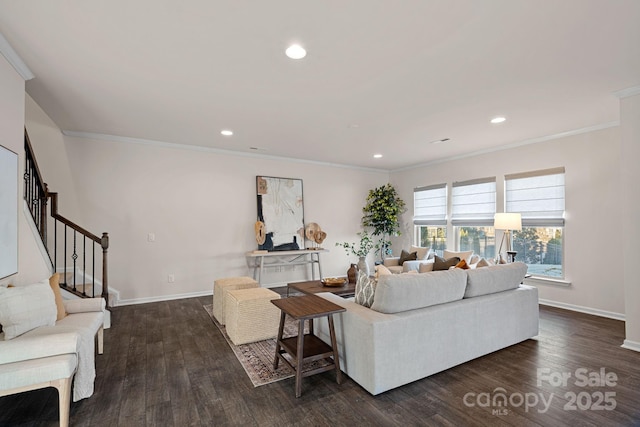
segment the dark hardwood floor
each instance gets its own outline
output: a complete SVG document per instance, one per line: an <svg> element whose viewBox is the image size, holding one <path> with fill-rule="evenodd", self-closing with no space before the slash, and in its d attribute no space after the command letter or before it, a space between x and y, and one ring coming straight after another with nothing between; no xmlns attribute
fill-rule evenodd
<svg viewBox="0 0 640 427"><path fill-rule="evenodd" d="M346 376L342 385L335 384L334 374L329 372L303 379L303 396L294 398L294 378L254 388L228 345L203 308L203 304L210 304L211 296L114 308L112 328L105 331L105 354L96 357L97 376L94 396L71 405L71 426L210 426L217 425L270 426L296 425L305 426L361 425L518 426L619 426L640 425L640 354L620 347L624 337L623 322L542 306L539 337L477 359L435 375L373 397ZM0 426L56 426L58 417L57 395L53 388L0 398ZM601 380L601 368L609 373L608 384L597 386L594 381ZM565 384L553 383L564 374L571 374ZM582 386L583 377L591 375L593 383ZM507 397L506 405L500 406L502 395ZM613 386L612 374L618 377Z"/></svg>

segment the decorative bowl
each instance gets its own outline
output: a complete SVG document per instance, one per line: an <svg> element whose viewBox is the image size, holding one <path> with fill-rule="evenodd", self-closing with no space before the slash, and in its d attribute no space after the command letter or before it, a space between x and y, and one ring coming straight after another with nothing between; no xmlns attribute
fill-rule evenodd
<svg viewBox="0 0 640 427"><path fill-rule="evenodd" d="M321 282L324 286L333 287L337 287L344 286L347 282L347 278L341 277L334 277L332 278L325 278L321 280Z"/></svg>

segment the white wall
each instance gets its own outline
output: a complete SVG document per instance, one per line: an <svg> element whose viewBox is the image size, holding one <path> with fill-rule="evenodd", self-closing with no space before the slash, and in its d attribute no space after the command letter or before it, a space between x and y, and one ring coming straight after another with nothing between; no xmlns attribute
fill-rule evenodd
<svg viewBox="0 0 640 427"><path fill-rule="evenodd" d="M413 207L413 188L433 184L493 176L497 176L498 207L503 205L504 174L544 169L561 166L565 166L566 194L565 259L565 277L572 284L568 287L536 283L539 289L540 298L574 306L590 308L608 315L621 316L625 311L624 289L620 255L622 240L614 219L624 196L619 188L620 154L620 128L614 127L601 130L442 163L392 173L390 179L407 203L408 210L403 219L407 227L411 222ZM408 245L413 235L409 229L395 247Z"/></svg>
<svg viewBox="0 0 640 427"><path fill-rule="evenodd" d="M323 245L330 253L321 255L324 276L343 275L355 259L347 257L342 248L334 247L336 241L355 240L368 190L387 183L388 172L351 169L306 163L232 155L181 148L65 137L72 179L86 219L82 225L97 234L106 231L110 237L109 260L109 284L120 292L120 298L125 303L181 295L211 293L215 278L250 274L244 253L257 248L253 228L256 216L255 175L263 175L303 179L305 222L317 222L329 235ZM301 266L292 271L269 273L265 278L266 286L304 279L306 275ZM155 233L155 242L147 242L148 233ZM167 283L168 274L175 274L175 283Z"/></svg>
<svg viewBox="0 0 640 427"><path fill-rule="evenodd" d="M622 249L626 307L626 333L625 346L640 351L640 282L637 265L638 243L640 239L640 228L638 224L640 217L640 200L638 199L640 178L640 169L637 164L640 157L640 94L621 99L622 157L622 174L619 192L622 198L622 209L616 213L620 215L620 221L617 228L625 235Z"/></svg>
<svg viewBox="0 0 640 427"><path fill-rule="evenodd" d="M79 224L83 224L82 212L77 201L75 187L71 175L66 144L63 135L58 127L31 97L27 93L25 105L25 124L42 176L50 191L59 193L58 202L59 214Z"/></svg>
<svg viewBox="0 0 640 427"><path fill-rule="evenodd" d="M23 211L23 181L22 177L24 169L24 135L25 82L1 54L0 57L0 107L0 144L17 153L19 157L18 176L18 204L19 208L18 217L19 234L18 255L18 274L2 280L1 283L12 283L17 285L31 283L49 277L49 271L37 247Z"/></svg>

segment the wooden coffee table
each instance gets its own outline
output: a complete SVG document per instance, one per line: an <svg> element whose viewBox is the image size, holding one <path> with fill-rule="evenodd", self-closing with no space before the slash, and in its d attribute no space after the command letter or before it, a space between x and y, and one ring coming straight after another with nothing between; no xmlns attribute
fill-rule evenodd
<svg viewBox="0 0 640 427"><path fill-rule="evenodd" d="M324 286L319 279L310 281L287 283L287 296L289 296L289 290L291 289L296 290L305 294L310 295L323 292L329 292L346 298L355 295L355 283L348 283L339 287Z"/></svg>

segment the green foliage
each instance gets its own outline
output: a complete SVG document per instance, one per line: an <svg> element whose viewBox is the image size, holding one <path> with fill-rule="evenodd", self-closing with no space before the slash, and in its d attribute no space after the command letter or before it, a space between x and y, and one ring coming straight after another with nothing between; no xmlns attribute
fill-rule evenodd
<svg viewBox="0 0 640 427"><path fill-rule="evenodd" d="M406 211L406 206L404 201L400 198L395 189L391 184L387 184L369 191L366 204L363 208L362 224L366 227L373 227L373 236L389 236L400 235L399 216Z"/></svg>
<svg viewBox="0 0 640 427"><path fill-rule="evenodd" d="M360 243L337 242L335 246L340 246L344 248L348 256L351 254L360 257L366 257L371 250L379 248L380 242L376 243L367 231L363 231L356 234L360 237Z"/></svg>

